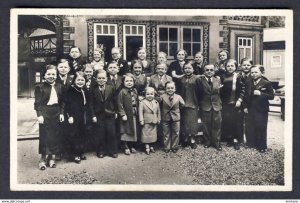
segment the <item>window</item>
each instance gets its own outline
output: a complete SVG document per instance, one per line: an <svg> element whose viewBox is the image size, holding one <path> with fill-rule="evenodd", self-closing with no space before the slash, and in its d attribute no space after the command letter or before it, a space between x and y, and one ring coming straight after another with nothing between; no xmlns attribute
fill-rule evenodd
<svg viewBox="0 0 300 203"><path fill-rule="evenodd" d="M188 54L189 58L192 58L195 53L199 51L203 51L202 41L204 40L202 39L203 33L203 28L198 26L197 27L193 26L172 26L160 25L162 26L158 26L158 51L162 51L168 54L168 59L174 59L175 52L179 49L184 49Z"/></svg>
<svg viewBox="0 0 300 203"><path fill-rule="evenodd" d="M281 60L281 55L273 55L271 58L271 68L276 68L281 67L281 63L282 65Z"/></svg>
<svg viewBox="0 0 300 203"><path fill-rule="evenodd" d="M111 59L111 49L116 46L117 46L117 25L115 24L103 24L95 23L94 26L94 49L97 48L101 48L104 52L105 60L108 61Z"/></svg>
<svg viewBox="0 0 300 203"><path fill-rule="evenodd" d="M56 40L58 40L54 37L48 36L45 36L41 37L37 37L39 38L33 37L32 37L30 41L31 46L30 47L30 51L31 55L39 56L50 55L54 55L56 52Z"/></svg>
<svg viewBox="0 0 300 203"><path fill-rule="evenodd" d="M123 30L124 36L123 34L124 50L124 58L129 61L134 60L132 59L136 58L136 54L139 47L145 47L145 25L123 25Z"/></svg>
<svg viewBox="0 0 300 203"><path fill-rule="evenodd" d="M249 37L238 37L238 58L239 56L238 61L240 62L242 58L246 58L245 57L249 58L253 60L253 39Z"/></svg>

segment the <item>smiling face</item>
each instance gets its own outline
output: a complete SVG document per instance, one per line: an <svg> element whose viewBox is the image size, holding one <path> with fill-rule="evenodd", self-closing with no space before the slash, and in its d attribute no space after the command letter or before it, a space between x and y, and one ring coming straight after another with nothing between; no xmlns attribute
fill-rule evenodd
<svg viewBox="0 0 300 203"><path fill-rule="evenodd" d="M159 64L161 65L157 65L156 69L156 73L160 76L163 76L166 72L166 68L165 64Z"/></svg>
<svg viewBox="0 0 300 203"><path fill-rule="evenodd" d="M138 54L138 59L143 61L144 60L146 59L146 50L144 49L142 49L138 51L137 56Z"/></svg>
<svg viewBox="0 0 300 203"><path fill-rule="evenodd" d="M102 56L102 54L98 51L94 51L94 53L93 57L96 62L99 62L101 60Z"/></svg>
<svg viewBox="0 0 300 203"><path fill-rule="evenodd" d="M223 51L219 53L219 58L222 62L223 61L227 59L227 55L226 52Z"/></svg>
<svg viewBox="0 0 300 203"><path fill-rule="evenodd" d="M59 63L57 67L59 75L64 76L68 74L70 70L70 68L68 62L69 61L66 61L62 63Z"/></svg>
<svg viewBox="0 0 300 203"><path fill-rule="evenodd" d="M133 78L128 76L124 76L124 85L125 87L130 89L131 88L133 87L134 83L134 82Z"/></svg>
<svg viewBox="0 0 300 203"><path fill-rule="evenodd" d="M50 69L46 71L44 78L45 79L47 83L51 84L54 83L57 77L57 73L56 69Z"/></svg>
<svg viewBox="0 0 300 203"><path fill-rule="evenodd" d="M96 83L97 81L98 85L102 86L106 84L107 80L107 77L105 72L101 72L103 73L98 73L96 79Z"/></svg>
<svg viewBox="0 0 300 203"><path fill-rule="evenodd" d="M180 62L185 60L185 54L183 50L181 52L180 50L177 54L177 60L180 61Z"/></svg>
<svg viewBox="0 0 300 203"><path fill-rule="evenodd" d="M175 83L171 82L173 83L168 83L166 86L166 93L169 95L173 95L175 93L176 89L175 87Z"/></svg>
<svg viewBox="0 0 300 203"><path fill-rule="evenodd" d="M132 68L133 68L133 73L136 75L140 75L142 72L142 68L141 64L137 63L135 63Z"/></svg>
<svg viewBox="0 0 300 203"><path fill-rule="evenodd" d="M108 74L109 72L109 75L115 75L119 72L119 68L117 64L115 63L111 64L110 63L107 69Z"/></svg>
<svg viewBox="0 0 300 203"><path fill-rule="evenodd" d="M203 55L201 53L197 53L199 54L196 54L194 60L197 64L201 64L203 60Z"/></svg>
<svg viewBox="0 0 300 203"><path fill-rule="evenodd" d="M187 76L189 76L193 74L194 70L191 64L188 64L184 66L184 71Z"/></svg>
<svg viewBox="0 0 300 203"><path fill-rule="evenodd" d="M227 73L232 74L234 71L235 73L236 68L235 63L233 61L229 61L226 65L226 69Z"/></svg>
<svg viewBox="0 0 300 203"><path fill-rule="evenodd" d="M251 64L249 60L247 60L243 61L243 63L241 65L242 71L246 74L248 74L250 72L252 64Z"/></svg>
<svg viewBox="0 0 300 203"><path fill-rule="evenodd" d="M91 79L93 74L93 70L92 67L86 67L84 71L85 76L87 80L90 80Z"/></svg>
<svg viewBox="0 0 300 203"><path fill-rule="evenodd" d="M214 66L212 65L206 65L204 68L204 72L205 70L204 74L206 77L211 78L215 73Z"/></svg>
<svg viewBox="0 0 300 203"><path fill-rule="evenodd" d="M80 57L81 55L81 54L78 48L76 46L75 48L71 48L69 55L71 58L76 59Z"/></svg>
<svg viewBox="0 0 300 203"><path fill-rule="evenodd" d="M256 67L256 66L252 68L251 69L251 75L254 80L259 79L261 76L262 78L262 73L259 68L260 67Z"/></svg>
<svg viewBox="0 0 300 203"><path fill-rule="evenodd" d="M154 89L152 88L147 88L145 95L145 97L148 101L152 101L154 99L155 93Z"/></svg>
<svg viewBox="0 0 300 203"><path fill-rule="evenodd" d="M77 76L74 82L74 83L77 87L81 89L81 87L82 89L85 84L85 78L82 76Z"/></svg>

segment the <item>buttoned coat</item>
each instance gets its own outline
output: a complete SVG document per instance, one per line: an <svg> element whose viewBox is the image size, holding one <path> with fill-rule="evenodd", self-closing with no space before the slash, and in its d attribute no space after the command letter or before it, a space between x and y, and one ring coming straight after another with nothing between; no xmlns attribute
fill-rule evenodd
<svg viewBox="0 0 300 203"><path fill-rule="evenodd" d="M180 121L180 108L184 107L185 103L181 96L176 94L174 94L173 99L174 100L170 101L170 96L166 94L163 94L161 97L162 101L160 102L162 103L161 106L162 107L161 112L161 120L164 121Z"/></svg>
<svg viewBox="0 0 300 203"><path fill-rule="evenodd" d="M159 103L155 100L152 101L153 107L151 104L148 100L144 99L139 103L139 118L140 122L142 121L146 124L150 124L150 123L154 124L158 124L160 121L161 120L160 109Z"/></svg>
<svg viewBox="0 0 300 203"><path fill-rule="evenodd" d="M109 74L107 76L107 80L106 84L111 86L111 88L112 86L115 92L115 96L117 96L122 88L122 78L124 77L120 76L117 76L116 84L113 84L113 83Z"/></svg>
<svg viewBox="0 0 300 203"><path fill-rule="evenodd" d="M58 76L56 80L56 83L60 83L62 87L63 93L66 93L68 91L72 84L74 79L74 75L67 74L67 77L65 82L63 81L59 75Z"/></svg>

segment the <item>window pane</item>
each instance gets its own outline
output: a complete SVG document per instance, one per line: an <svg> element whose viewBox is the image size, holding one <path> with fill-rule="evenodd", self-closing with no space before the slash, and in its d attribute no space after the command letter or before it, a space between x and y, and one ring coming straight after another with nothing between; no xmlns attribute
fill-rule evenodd
<svg viewBox="0 0 300 203"><path fill-rule="evenodd" d="M169 46L169 56L174 56L175 54L178 49L178 43L170 43Z"/></svg>
<svg viewBox="0 0 300 203"><path fill-rule="evenodd" d="M186 42L191 42L191 29L183 29L183 41Z"/></svg>
<svg viewBox="0 0 300 203"><path fill-rule="evenodd" d="M250 39L246 40L248 41L248 45L247 43L248 46L253 46L251 44L251 40Z"/></svg>
<svg viewBox="0 0 300 203"><path fill-rule="evenodd" d="M125 34L130 34L130 26L125 26Z"/></svg>
<svg viewBox="0 0 300 203"><path fill-rule="evenodd" d="M193 37L192 41L195 42L200 42L201 36L201 34L200 29L193 29Z"/></svg>
<svg viewBox="0 0 300 203"><path fill-rule="evenodd" d="M200 43L194 43L193 46L193 50L192 55L193 55L198 52L201 51L200 47Z"/></svg>
<svg viewBox="0 0 300 203"><path fill-rule="evenodd" d="M244 55L244 49L243 48L239 48L239 62L242 58L246 57Z"/></svg>
<svg viewBox="0 0 300 203"><path fill-rule="evenodd" d="M246 39L243 39L243 46L244 46L248 45L246 43Z"/></svg>
<svg viewBox="0 0 300 203"><path fill-rule="evenodd" d="M97 45L101 48L103 49L104 53L105 61L107 61L111 59L111 49L115 46L114 42L115 44L115 37L113 36L97 36Z"/></svg>
<svg viewBox="0 0 300 203"><path fill-rule="evenodd" d="M162 41L168 41L168 28L159 28L159 40Z"/></svg>
<svg viewBox="0 0 300 203"><path fill-rule="evenodd" d="M138 48L143 46L143 37L141 36L127 36L126 39L126 60L130 61L134 59L135 57L136 59L136 56Z"/></svg>
<svg viewBox="0 0 300 203"><path fill-rule="evenodd" d="M138 26L138 34L143 34L143 26Z"/></svg>
<svg viewBox="0 0 300 203"><path fill-rule="evenodd" d="M137 26L132 26L132 34L137 34Z"/></svg>
<svg viewBox="0 0 300 203"><path fill-rule="evenodd" d="M162 52L168 53L168 43L159 43L159 51L164 51Z"/></svg>
<svg viewBox="0 0 300 203"><path fill-rule="evenodd" d="M49 39L44 39L42 40L42 44L44 46L43 48L45 49L49 49L50 48L50 43L47 42L49 41ZM47 43L48 43L48 44Z"/></svg>
<svg viewBox="0 0 300 203"><path fill-rule="evenodd" d="M115 34L115 26L110 26L110 34Z"/></svg>
<svg viewBox="0 0 300 203"><path fill-rule="evenodd" d="M186 51L189 56L191 56L191 44L189 43L184 43L183 45L183 49Z"/></svg>
<svg viewBox="0 0 300 203"><path fill-rule="evenodd" d="M251 59L252 58L251 55L251 48L246 48L246 57Z"/></svg>
<svg viewBox="0 0 300 203"><path fill-rule="evenodd" d="M101 25L97 25L96 28L97 29L96 33L98 34L102 34L102 26Z"/></svg>
<svg viewBox="0 0 300 203"><path fill-rule="evenodd" d="M108 27L109 26L105 25L103 27L103 34L108 34Z"/></svg>
<svg viewBox="0 0 300 203"><path fill-rule="evenodd" d="M172 41L176 41L177 43L178 37L177 28L170 28L169 31L169 40Z"/></svg>

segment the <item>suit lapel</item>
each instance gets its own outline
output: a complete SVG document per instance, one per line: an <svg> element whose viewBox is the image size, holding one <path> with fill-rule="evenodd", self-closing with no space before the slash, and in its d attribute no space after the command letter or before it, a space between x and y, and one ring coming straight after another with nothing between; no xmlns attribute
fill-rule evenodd
<svg viewBox="0 0 300 203"><path fill-rule="evenodd" d="M173 97L173 99L170 106L171 108L176 104L179 99L175 94ZM168 100L169 100L169 99L168 98Z"/></svg>
<svg viewBox="0 0 300 203"><path fill-rule="evenodd" d="M144 103L148 108L154 112L154 109L148 100L145 100Z"/></svg>
<svg viewBox="0 0 300 203"><path fill-rule="evenodd" d="M163 98L163 99L167 105L171 107L172 104L170 103L169 96L165 95ZM174 100L174 99L173 98L173 100Z"/></svg>

